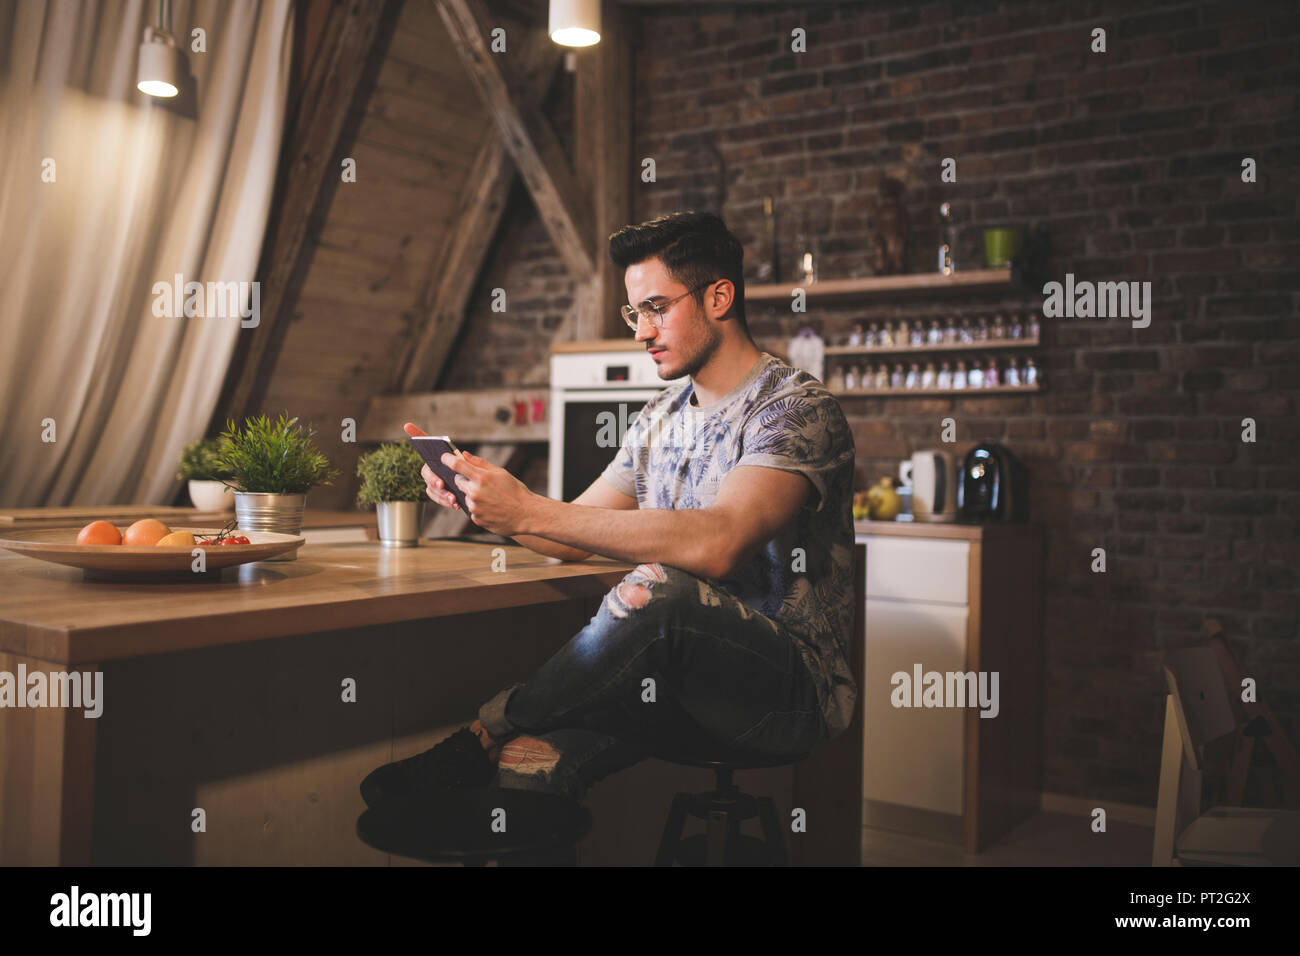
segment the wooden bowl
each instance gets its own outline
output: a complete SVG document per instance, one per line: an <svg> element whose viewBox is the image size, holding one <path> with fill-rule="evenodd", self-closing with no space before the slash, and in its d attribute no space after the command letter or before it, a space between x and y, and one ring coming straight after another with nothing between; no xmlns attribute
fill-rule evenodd
<svg viewBox="0 0 1300 956"><path fill-rule="evenodd" d="M76 539L80 529L65 528L7 532L6 537L0 537L0 547L32 558L84 569L88 578L112 580L120 576L127 580L159 576L176 580L197 579L219 575L220 569L271 558L301 546L305 541L304 537L270 532L248 531L232 532L248 537L251 543L247 545L171 546L77 545ZM191 531L197 539L216 535L221 528L172 527L171 531ZM203 551L207 574L192 571L194 547Z"/></svg>

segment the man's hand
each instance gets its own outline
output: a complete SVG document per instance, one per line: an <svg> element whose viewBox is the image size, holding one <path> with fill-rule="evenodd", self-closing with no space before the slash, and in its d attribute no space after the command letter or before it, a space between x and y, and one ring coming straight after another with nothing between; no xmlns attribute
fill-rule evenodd
<svg viewBox="0 0 1300 956"><path fill-rule="evenodd" d="M526 533L525 522L533 512L536 495L506 470L470 453L462 451L463 459L447 453L442 456L443 463L457 473L457 486L464 492L471 519L486 530L506 537ZM421 469L431 500L459 509L452 494L426 464ZM405 423L404 430L413 437L427 434L412 423Z"/></svg>

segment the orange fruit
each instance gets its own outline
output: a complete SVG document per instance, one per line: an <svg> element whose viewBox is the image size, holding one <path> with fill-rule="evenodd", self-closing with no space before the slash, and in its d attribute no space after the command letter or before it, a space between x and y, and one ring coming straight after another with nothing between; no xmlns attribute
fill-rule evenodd
<svg viewBox="0 0 1300 956"><path fill-rule="evenodd" d="M170 528L162 522L151 518L135 521L126 531L123 537L123 544L130 546L155 546L159 540L171 533Z"/></svg>
<svg viewBox="0 0 1300 956"><path fill-rule="evenodd" d="M122 534L116 526L106 521L98 520L85 525L78 534L76 544L81 545L122 545Z"/></svg>
<svg viewBox="0 0 1300 956"><path fill-rule="evenodd" d="M157 543L158 546L176 546L193 547L195 544L195 539L192 533L188 531L176 531L169 534L160 539Z"/></svg>

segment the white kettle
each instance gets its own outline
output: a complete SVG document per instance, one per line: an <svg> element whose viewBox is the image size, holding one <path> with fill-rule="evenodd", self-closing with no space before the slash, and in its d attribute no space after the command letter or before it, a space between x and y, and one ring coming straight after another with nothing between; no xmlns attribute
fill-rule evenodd
<svg viewBox="0 0 1300 956"><path fill-rule="evenodd" d="M957 517L956 492L956 478L952 456L942 451L915 452L911 459L900 466L900 478L912 487L912 512L914 520L920 522L955 522Z"/></svg>

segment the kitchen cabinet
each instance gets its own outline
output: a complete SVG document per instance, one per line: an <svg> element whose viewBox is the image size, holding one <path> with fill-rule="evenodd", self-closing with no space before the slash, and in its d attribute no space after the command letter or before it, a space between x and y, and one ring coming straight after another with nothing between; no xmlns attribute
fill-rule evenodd
<svg viewBox="0 0 1300 956"><path fill-rule="evenodd" d="M978 525L856 521L857 540L867 547L866 628L864 659L864 820L867 825L961 844L967 853L979 853L1000 835L1039 808L1042 763L1042 589L1043 537L1034 525Z"/></svg>

